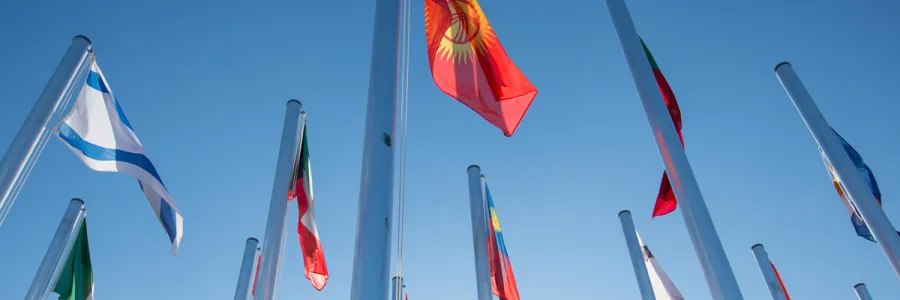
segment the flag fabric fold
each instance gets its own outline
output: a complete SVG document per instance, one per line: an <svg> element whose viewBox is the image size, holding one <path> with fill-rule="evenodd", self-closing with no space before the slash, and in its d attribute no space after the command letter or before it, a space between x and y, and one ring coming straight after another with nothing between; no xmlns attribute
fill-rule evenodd
<svg viewBox="0 0 900 300"><path fill-rule="evenodd" d="M300 216L297 229L304 258L305 275L310 281L314 288L320 291L324 288L329 277L324 254L315 223L313 189L312 176L309 158L308 137L308 128L304 119L301 131L301 142L294 166L295 171L293 185L289 192L289 199L296 198Z"/></svg>
<svg viewBox="0 0 900 300"><path fill-rule="evenodd" d="M842 200L850 215L851 222L857 235L870 241L876 242L867 225L860 215L854 203L848 196L833 167L820 147L819 150L835 188L838 194ZM839 139L844 149L863 178L879 205L882 205L880 189L873 173L857 151L839 134L832 128L832 130Z"/></svg>
<svg viewBox="0 0 900 300"><path fill-rule="evenodd" d="M63 266L56 284L52 291L60 295L59 300L93 300L94 284L88 239L86 219L83 219L80 228L70 251L68 257Z"/></svg>
<svg viewBox="0 0 900 300"><path fill-rule="evenodd" d="M784 284L780 275L777 269L774 265L770 259L770 265L772 268L775 274L779 284L784 294L786 300L790 300L791 299Z"/></svg>
<svg viewBox="0 0 900 300"><path fill-rule="evenodd" d="M652 71L657 82L659 88L683 147L684 147L684 142L682 134L682 121L681 112L676 99L672 90L666 79L657 64L646 44L641 40L643 48L651 66ZM652 214L652 217L662 216L672 212L677 208L677 201L673 189L666 172L664 171L661 183Z"/></svg>
<svg viewBox="0 0 900 300"><path fill-rule="evenodd" d="M489 231L488 238L488 254L493 294L497 296L501 300L518 300L520 299L510 259L503 239L502 232L491 195L486 183L485 184L485 192L487 204L488 227Z"/></svg>
<svg viewBox="0 0 900 300"><path fill-rule="evenodd" d="M684 298L671 280L663 270L650 250L649 247L644 244L639 233L635 229L638 239L638 241L643 253L645 265L647 269L656 300L684 300Z"/></svg>
<svg viewBox="0 0 900 300"><path fill-rule="evenodd" d="M172 245L172 253L176 256L183 233L183 218L154 166L151 162L117 100L114 96L96 62L92 62L86 81L69 113L55 130L57 137L83 162L92 170L103 172L118 172L125 173L137 179L140 187L165 231Z"/></svg>
<svg viewBox="0 0 900 300"><path fill-rule="evenodd" d="M506 136L512 136L536 96L538 91L512 61L505 51L483 12L477 0L425 0L425 19L428 56L433 79L439 89L472 109L488 122L501 129Z"/></svg>

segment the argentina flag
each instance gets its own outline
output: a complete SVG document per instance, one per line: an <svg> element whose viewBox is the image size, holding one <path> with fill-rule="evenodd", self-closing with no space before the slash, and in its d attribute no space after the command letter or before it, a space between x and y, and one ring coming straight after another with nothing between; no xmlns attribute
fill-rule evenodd
<svg viewBox="0 0 900 300"><path fill-rule="evenodd" d="M142 145L134 132L132 127L112 93L96 62L92 62L85 84L82 88L71 110L55 131L58 137L92 170L104 172L122 172L136 178L143 192L162 225L172 244L173 255L177 254L178 246L183 234L183 219L172 198L169 194L157 171L145 153Z"/></svg>

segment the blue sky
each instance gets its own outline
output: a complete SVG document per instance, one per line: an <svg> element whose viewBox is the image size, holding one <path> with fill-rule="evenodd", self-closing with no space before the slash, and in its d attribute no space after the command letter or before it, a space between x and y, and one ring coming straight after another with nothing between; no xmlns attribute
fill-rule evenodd
<svg viewBox="0 0 900 300"><path fill-rule="evenodd" d="M111 1L7 1L0 4L0 35L5 39L0 122L0 149L6 149L75 34L91 37L100 67L185 217L185 234L179 255L173 258L167 238L132 177L90 171L58 141L52 139L0 232L3 295L24 296L69 198L82 197L87 203L97 299L226 299L232 296L245 238L263 236L285 101L300 98L309 114L311 158L315 169L316 216L331 275L324 292L316 292L304 278L296 233L289 232L281 299L344 299L349 297L374 10L374 1L289 1L258 3L224 0L213 5L168 0L147 2ZM528 299L639 299L616 213L629 208L644 239L687 299L711 299L680 213L649 219L663 166L603 1L480 1L509 55L541 92L513 138L507 138L464 106L440 92L430 78L425 50L422 1L413 1L407 208L404 273L411 299L473 299L475 291L465 169L479 163L488 178L522 296ZM749 247L763 242L792 296L798 299L851 299L855 282L865 282L876 299L900 294L898 280L877 245L856 236L808 131L771 70L779 61L790 60L827 119L864 157L881 183L885 213L900 224L900 179L898 101L894 101L900 43L897 1L796 1L633 1L628 2L637 27L673 88L682 110L687 153L746 300L769 297ZM297 222L296 206L290 205L289 228Z"/></svg>

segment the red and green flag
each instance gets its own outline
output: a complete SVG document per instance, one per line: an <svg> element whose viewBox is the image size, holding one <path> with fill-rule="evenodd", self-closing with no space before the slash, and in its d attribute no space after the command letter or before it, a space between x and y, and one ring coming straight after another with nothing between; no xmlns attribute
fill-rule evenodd
<svg viewBox="0 0 900 300"><path fill-rule="evenodd" d="M308 138L308 128L304 119L301 131L301 142L299 151L295 161L293 186L288 193L290 199L296 198L300 215L298 229L301 248L304 257L305 275L310 281L314 288L321 291L324 287L329 276L315 221L312 177L309 157Z"/></svg>

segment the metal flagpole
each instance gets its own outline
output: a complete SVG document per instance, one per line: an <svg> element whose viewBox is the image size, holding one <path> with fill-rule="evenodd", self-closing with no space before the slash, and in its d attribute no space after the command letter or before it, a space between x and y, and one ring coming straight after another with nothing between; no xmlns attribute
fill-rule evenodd
<svg viewBox="0 0 900 300"><path fill-rule="evenodd" d="M900 277L900 237L883 211L863 178L845 150L838 138L815 104L812 98L789 63L783 62L774 67L776 75L795 106L824 155L833 167L836 177L844 188L849 200L855 205L859 214L865 222L896 274Z"/></svg>
<svg viewBox="0 0 900 300"><path fill-rule="evenodd" d="M487 236L488 232L487 225L484 188L484 178L482 175L480 167L476 165L472 165L467 168L472 227L475 273L477 292L477 300L492 300L493 295L490 279L490 268L488 254Z"/></svg>
<svg viewBox="0 0 900 300"><path fill-rule="evenodd" d="M773 300L786 300L786 294L782 287L772 266L769 257L762 244L756 244L751 247L751 250L756 260L765 282L769 290Z"/></svg>
<svg viewBox="0 0 900 300"><path fill-rule="evenodd" d="M40 265L32 283L25 297L26 300L42 300L46 291L51 283L60 260L67 255L66 251L67 245L71 237L78 228L77 224L84 214L84 203L81 199L72 198L46 253Z"/></svg>
<svg viewBox="0 0 900 300"><path fill-rule="evenodd" d="M699 188L666 106L660 92L624 0L605 0L634 80L635 84L657 144L682 214L713 299L718 300L738 300L743 298L738 285Z"/></svg>
<svg viewBox="0 0 900 300"><path fill-rule="evenodd" d="M25 170L28 161L34 160L41 150L40 137L48 133L47 126L54 113L65 100L68 90L73 87L82 65L89 57L88 53L91 48L91 42L86 36L78 35L73 40L32 109L9 146L0 163L0 224L1 226L15 199L15 186L23 184L27 176Z"/></svg>
<svg viewBox="0 0 900 300"><path fill-rule="evenodd" d="M246 240L245 248L239 273L237 283L234 300L247 300L249 295L251 285L254 273L254 265L256 261L256 253L259 242L256 238L251 237Z"/></svg>
<svg viewBox="0 0 900 300"><path fill-rule="evenodd" d="M629 210L622 210L618 215L621 224L632 265L634 270L641 296L643 300L654 300L656 299L644 259L644 255L639 242L631 214Z"/></svg>
<svg viewBox="0 0 900 300"><path fill-rule="evenodd" d="M291 99L286 106L286 112L277 160L267 224L262 250L258 283L259 288L255 296L255 300L271 300L276 298L276 285L278 278L278 272L285 232L285 222L287 214L288 198L288 191L292 174L294 161L299 138L298 133L302 104L297 100Z"/></svg>
<svg viewBox="0 0 900 300"><path fill-rule="evenodd" d="M873 299L866 286L864 283L859 283L854 286L854 289L856 293L859 300L873 300Z"/></svg>
<svg viewBox="0 0 900 300"><path fill-rule="evenodd" d="M403 296L404 286L402 277L398 276L394 276L392 279L392 290L391 294L389 298L391 300L404 300L402 296Z"/></svg>
<svg viewBox="0 0 900 300"><path fill-rule="evenodd" d="M394 137L398 88L398 66L400 54L401 4L400 0L376 0L375 16L366 122L363 153L356 236L350 300L386 300L390 275L390 259L394 177Z"/></svg>

